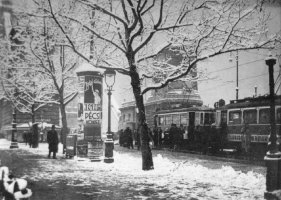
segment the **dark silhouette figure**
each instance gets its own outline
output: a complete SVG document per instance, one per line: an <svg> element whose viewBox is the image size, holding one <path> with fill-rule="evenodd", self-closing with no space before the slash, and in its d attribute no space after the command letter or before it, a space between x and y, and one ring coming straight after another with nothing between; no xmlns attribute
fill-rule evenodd
<svg viewBox="0 0 281 200"><path fill-rule="evenodd" d="M50 158L52 151L53 153L53 158L56 159L56 154L58 150L58 145L59 141L58 138L58 134L55 129L55 125L52 125L52 130L48 131L47 136L47 141L49 145L49 153L48 158Z"/></svg>
<svg viewBox="0 0 281 200"><path fill-rule="evenodd" d="M132 130L128 127L127 127L124 132L126 137L127 142L127 146L130 150L130 146L133 150L134 149L133 144L133 137Z"/></svg>

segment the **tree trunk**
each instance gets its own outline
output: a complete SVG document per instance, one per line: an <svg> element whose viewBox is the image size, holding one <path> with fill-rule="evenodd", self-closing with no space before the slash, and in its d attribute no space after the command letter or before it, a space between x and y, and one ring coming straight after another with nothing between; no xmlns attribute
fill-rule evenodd
<svg viewBox="0 0 281 200"><path fill-rule="evenodd" d="M66 137L68 133L67 120L66 116L65 105L62 103L60 103L61 116L62 124L61 134L60 135L61 141L63 145L63 153L65 153L66 145Z"/></svg>
<svg viewBox="0 0 281 200"><path fill-rule="evenodd" d="M149 141L148 128L146 121L145 110L143 98L143 95L141 95L141 90L139 74L137 73L136 68L134 64L132 64L131 67L131 84L133 88L133 91L136 102L137 107L139 111L138 119L138 123L139 125L138 129L140 136L141 143L142 161L142 169L145 170L149 170L154 169L152 155L151 149L149 145Z"/></svg>
<svg viewBox="0 0 281 200"><path fill-rule="evenodd" d="M33 103L31 109L32 125L33 124L35 123L35 113L34 109L35 105Z"/></svg>

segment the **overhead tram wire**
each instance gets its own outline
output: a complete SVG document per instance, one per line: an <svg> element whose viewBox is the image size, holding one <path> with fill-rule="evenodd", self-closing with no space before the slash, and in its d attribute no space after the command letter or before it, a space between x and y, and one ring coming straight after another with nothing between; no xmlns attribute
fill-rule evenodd
<svg viewBox="0 0 281 200"><path fill-rule="evenodd" d="M231 84L233 84L234 81L226 83L225 83L214 86L213 87L202 90L200 90L200 92L205 91L217 89L217 87L223 86ZM239 81L243 81L259 77L264 76L269 74L265 73L263 74L262 74L254 76L246 77L248 78L239 79Z"/></svg>
<svg viewBox="0 0 281 200"><path fill-rule="evenodd" d="M236 68L236 64L235 66L233 66L225 68L222 69L209 72L207 73L213 73L223 71L234 68ZM264 61L264 59L261 59L252 61L244 63L243 63L237 66L240 66L238 67L242 66L256 62L260 61Z"/></svg>

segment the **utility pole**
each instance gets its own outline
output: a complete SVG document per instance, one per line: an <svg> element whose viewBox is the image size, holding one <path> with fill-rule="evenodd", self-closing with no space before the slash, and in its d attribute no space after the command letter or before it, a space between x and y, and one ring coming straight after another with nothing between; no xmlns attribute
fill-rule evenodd
<svg viewBox="0 0 281 200"><path fill-rule="evenodd" d="M236 50L236 100L238 100L239 96L238 92L239 94L239 84L238 82L239 78L239 74L238 63L239 65L238 60L238 50Z"/></svg>

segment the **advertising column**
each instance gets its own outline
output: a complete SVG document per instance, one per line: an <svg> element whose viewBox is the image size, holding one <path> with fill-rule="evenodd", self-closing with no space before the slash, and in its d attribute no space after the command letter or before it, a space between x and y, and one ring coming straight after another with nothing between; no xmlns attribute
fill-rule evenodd
<svg viewBox="0 0 281 200"><path fill-rule="evenodd" d="M77 155L84 155L88 157L93 161L100 161L103 154L103 143L101 137L102 110L102 76L100 72L91 70L82 71L83 67L81 70L77 72L79 84L78 107L78 121L80 127L82 127L84 134L84 141L77 141Z"/></svg>

